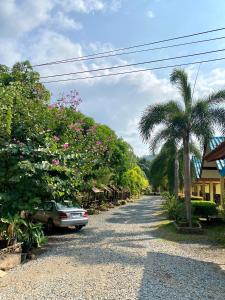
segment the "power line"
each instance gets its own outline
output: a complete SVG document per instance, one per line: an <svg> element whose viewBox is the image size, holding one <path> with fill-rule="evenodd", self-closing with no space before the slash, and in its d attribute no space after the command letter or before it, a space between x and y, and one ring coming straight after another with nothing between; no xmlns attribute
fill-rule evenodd
<svg viewBox="0 0 225 300"><path fill-rule="evenodd" d="M192 93L192 98L193 98L195 90L196 85L198 78L200 70L201 64L200 62L197 73L196 74L195 80Z"/></svg>
<svg viewBox="0 0 225 300"><path fill-rule="evenodd" d="M225 39L225 36L221 36L221 37L212 38L194 41L176 44L169 45L165 46L150 48L132 51L125 52L119 53L110 54L106 55L95 56L84 58L78 58L70 59L56 63L54 64L61 64L73 62L78 62L106 58L120 56L124 55L128 55L137 53L141 53L151 51L159 50L171 48L188 45L197 44L212 41L218 40Z"/></svg>
<svg viewBox="0 0 225 300"><path fill-rule="evenodd" d="M175 40L191 37L219 31L225 30L225 27L221 27L223 28L219 28L201 32L185 35L171 38L155 41L146 43L133 45L128 47L118 48L113 50L100 52L88 55L70 58L69 59L59 60L44 63L33 65L31 66L33 67L39 67L43 66L56 64L69 62L73 60L76 60L89 58L97 55L108 54L112 53L126 50L131 49L147 46Z"/></svg>
<svg viewBox="0 0 225 300"><path fill-rule="evenodd" d="M221 49L220 49L203 52L195 53L190 54L186 55L172 57L160 59L147 61L134 63L122 65L120 65L109 67L100 68L82 71L73 72L67 73L59 74L44 76L40 77L41 79L57 77L72 75L82 74L87 73L101 71L109 70L127 67L136 66L141 65L148 64L152 63L165 61L178 59L196 56L203 55L220 52L225 51L225 48Z"/></svg>
<svg viewBox="0 0 225 300"><path fill-rule="evenodd" d="M190 65L193 65L203 63L213 62L218 61L225 60L225 56L221 58L207 60L203 60L194 62L178 64L174 65L170 65L158 67L144 69L128 71L115 73L98 75L92 76L82 77L72 78L57 80L43 82L41 82L45 84L50 83L62 82L71 81L81 80L98 78L105 77L122 75L127 74L143 72L147 71L163 69L179 67Z"/></svg>

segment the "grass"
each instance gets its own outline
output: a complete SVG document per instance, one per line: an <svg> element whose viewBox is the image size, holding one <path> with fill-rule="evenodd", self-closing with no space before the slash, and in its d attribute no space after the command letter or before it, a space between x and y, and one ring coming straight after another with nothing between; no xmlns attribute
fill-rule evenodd
<svg viewBox="0 0 225 300"><path fill-rule="evenodd" d="M160 237L164 239L176 242L202 243L208 243L215 244L219 246L225 247L225 225L224 223L220 223L202 224L204 229L203 234L185 234L177 233L172 221L166 220L162 221L158 227L157 231L160 233Z"/></svg>

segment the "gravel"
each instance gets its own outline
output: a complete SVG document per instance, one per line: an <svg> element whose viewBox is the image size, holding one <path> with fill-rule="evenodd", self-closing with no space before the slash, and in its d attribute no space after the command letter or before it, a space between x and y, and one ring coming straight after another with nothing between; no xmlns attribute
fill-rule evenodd
<svg viewBox="0 0 225 300"><path fill-rule="evenodd" d="M48 249L39 256L37 260L30 261L10 271L4 278L0 279L0 300L10 299L25 300L65 299L70 300L94 300L107 299L111 300L184 299L225 299L225 276L221 269L225 264L225 250L205 244L178 243L161 239L157 230L157 224L163 219L158 215L159 207L161 201L159 197L145 197L141 200L91 217L88 227L77 233L70 230L60 231L49 239Z"/></svg>

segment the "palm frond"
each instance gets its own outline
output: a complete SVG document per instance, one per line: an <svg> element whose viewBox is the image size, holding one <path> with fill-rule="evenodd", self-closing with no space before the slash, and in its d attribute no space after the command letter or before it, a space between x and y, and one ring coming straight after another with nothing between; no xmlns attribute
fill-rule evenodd
<svg viewBox="0 0 225 300"><path fill-rule="evenodd" d="M215 108L211 108L209 111L211 115L213 124L216 129L221 131L223 135L224 133L225 135L225 108L219 107Z"/></svg>
<svg viewBox="0 0 225 300"><path fill-rule="evenodd" d="M191 123L191 130L196 137L201 143L205 143L206 142L212 137L214 133L214 129L213 125L214 121L211 113L210 106L208 102L204 100L200 100L196 102L192 108Z"/></svg>
<svg viewBox="0 0 225 300"><path fill-rule="evenodd" d="M192 95L190 83L188 81L188 77L186 72L182 69L174 69L170 76L170 80L172 84L176 85L180 91L183 99L184 100L185 108L187 112L191 110L192 102Z"/></svg>
<svg viewBox="0 0 225 300"><path fill-rule="evenodd" d="M154 152L153 153L157 150L158 147L162 145L167 141L167 142L170 141L174 144L178 144L177 143L179 139L174 127L173 128L173 124L172 124L168 126L170 127L165 127L156 132L150 141L150 150Z"/></svg>
<svg viewBox="0 0 225 300"><path fill-rule="evenodd" d="M152 151L154 155L155 153L155 152L160 144L163 144L167 137L168 137L167 130L165 127L164 129L160 130L154 134L154 135L151 139L149 147L151 151Z"/></svg>
<svg viewBox="0 0 225 300"><path fill-rule="evenodd" d="M171 138L167 140L163 145L161 149L160 153L167 153L165 154L169 157L167 158L174 158L176 151L177 153L176 147L177 149L177 145L174 139L172 138Z"/></svg>
<svg viewBox="0 0 225 300"><path fill-rule="evenodd" d="M168 156L164 153L160 153L151 161L150 172L150 180L154 187L163 186L165 186L166 182L165 183L166 179L167 164Z"/></svg>
<svg viewBox="0 0 225 300"><path fill-rule="evenodd" d="M181 108L177 102L173 101L169 101L168 103L164 104L151 105L147 107L146 111L143 114L140 121L139 126L140 133L144 140L148 141L153 131L156 126L161 124L164 125L169 123L169 118L170 120L171 116L181 111Z"/></svg>
<svg viewBox="0 0 225 300"><path fill-rule="evenodd" d="M211 104L215 104L223 102L225 102L225 90L220 90L220 91L213 93L208 96L206 100L207 101Z"/></svg>
<svg viewBox="0 0 225 300"><path fill-rule="evenodd" d="M190 145L190 153L199 159L201 159L202 155L201 156L201 152L200 150L198 146L197 148L197 145L195 143L191 142Z"/></svg>

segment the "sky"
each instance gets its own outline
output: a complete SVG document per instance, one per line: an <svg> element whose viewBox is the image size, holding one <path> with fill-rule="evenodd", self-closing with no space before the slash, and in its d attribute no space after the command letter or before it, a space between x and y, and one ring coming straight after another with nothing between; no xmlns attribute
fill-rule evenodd
<svg viewBox="0 0 225 300"><path fill-rule="evenodd" d="M224 18L225 4L224 0L92 0L0 0L0 64L11 66L17 61L30 60L32 65L57 60L81 56L103 51L108 51L118 48L155 41L208 30L225 26ZM92 117L99 123L106 124L133 146L135 153L140 156L149 153L148 145L142 142L138 130L138 123L144 110L148 105L164 102L171 99L180 100L179 92L170 84L169 77L172 69L159 70L112 77L98 78L80 81L71 81L45 84L52 93L52 101L56 100L61 94L76 89L80 94L83 101L80 107L82 112ZM35 68L42 76L79 71L86 71L92 69L170 57L225 48L225 38L217 41L154 51L88 61L76 62ZM201 64L194 94L195 98L205 97L211 92L225 87L225 61ZM151 64L142 67L156 67L168 64L185 63L200 59L198 57ZM214 33L173 42L174 43L191 41L206 38L225 36L225 30ZM190 76L190 80L194 83L199 65L184 67ZM223 52L203 55L201 59L212 59L225 56ZM125 70L138 70L139 66L133 66ZM106 74L110 71L104 71L100 74Z"/></svg>

